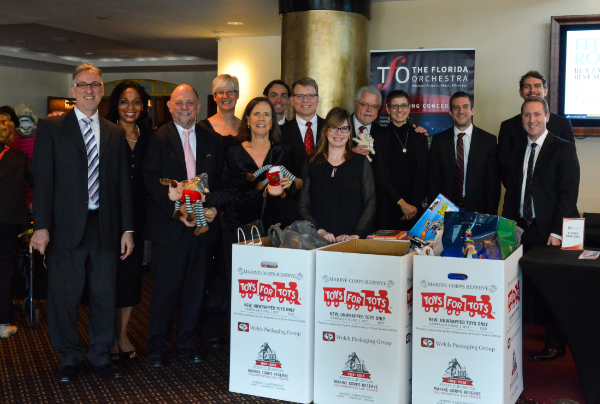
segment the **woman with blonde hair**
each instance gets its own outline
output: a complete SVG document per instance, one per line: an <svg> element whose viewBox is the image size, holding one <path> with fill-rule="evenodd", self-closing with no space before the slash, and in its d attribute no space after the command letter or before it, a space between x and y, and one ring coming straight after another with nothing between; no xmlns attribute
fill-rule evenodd
<svg viewBox="0 0 600 404"><path fill-rule="evenodd" d="M235 116L235 109L239 96L239 82L237 77L226 74L221 74L214 79L212 85L212 90L213 98L217 105L218 109L217 113L209 118L199 122L200 125L205 127L218 133L224 137L224 145L226 149L236 144L235 138L239 131L241 120Z"/></svg>

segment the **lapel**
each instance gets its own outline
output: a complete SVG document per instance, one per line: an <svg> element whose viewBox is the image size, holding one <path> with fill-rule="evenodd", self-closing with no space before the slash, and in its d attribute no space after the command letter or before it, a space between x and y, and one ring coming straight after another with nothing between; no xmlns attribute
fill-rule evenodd
<svg viewBox="0 0 600 404"><path fill-rule="evenodd" d="M320 138L324 123L324 119L318 116L317 117L317 130L316 137L315 150Z"/></svg>
<svg viewBox="0 0 600 404"><path fill-rule="evenodd" d="M301 148L305 150L304 146L304 142L302 140L302 136L299 127L298 121L294 118L293 121L290 122L292 130L291 137L292 137L292 141L295 145L296 146L293 146L299 150ZM306 156L306 151L305 154Z"/></svg>
<svg viewBox="0 0 600 404"><path fill-rule="evenodd" d="M552 152L552 145L554 141L554 136L549 131L537 158L534 169L534 179L535 177L535 173L539 167L543 167L548 160L551 156Z"/></svg>
<svg viewBox="0 0 600 404"><path fill-rule="evenodd" d="M478 134L478 129L473 125L473 130L471 136L471 140L469 149L469 153L467 157L468 160L467 165L467 172L471 175L467 174L466 185L467 189L470 189L470 184L474 181L475 177L474 173L478 171L475 168L479 159L479 154L476 150L480 150L482 138Z"/></svg>
<svg viewBox="0 0 600 404"><path fill-rule="evenodd" d="M202 174L201 173L202 166L204 161L207 156L204 154L207 150L207 137L203 134L200 126L197 124L195 125L196 141L196 175Z"/></svg>
<svg viewBox="0 0 600 404"><path fill-rule="evenodd" d="M65 125L67 128L66 133L70 133L73 137L74 142L78 145L84 155L88 156L87 155L85 144L79 123L76 115L74 109L72 109L65 118Z"/></svg>
<svg viewBox="0 0 600 404"><path fill-rule="evenodd" d="M521 197L522 190L524 165L525 164L524 160L526 151L528 146L526 142L525 146L519 146L516 154L517 158L513 163L515 168L517 172L517 181L515 185L518 187L518 195Z"/></svg>
<svg viewBox="0 0 600 404"><path fill-rule="evenodd" d="M100 158L101 160L107 148L112 133L109 129L107 123L103 118L99 117L100 139Z"/></svg>
<svg viewBox="0 0 600 404"><path fill-rule="evenodd" d="M180 136L174 123L171 121L168 125L167 129L168 133L167 135L172 146L174 150L176 156L180 163L181 167L186 174L185 176L187 177L187 172L183 147Z"/></svg>
<svg viewBox="0 0 600 404"><path fill-rule="evenodd" d="M456 181L457 175L456 150L454 142L454 127L451 127L448 131L448 135L442 138L444 142L442 150L444 150L443 154L448 160L454 174L452 177L454 181Z"/></svg>

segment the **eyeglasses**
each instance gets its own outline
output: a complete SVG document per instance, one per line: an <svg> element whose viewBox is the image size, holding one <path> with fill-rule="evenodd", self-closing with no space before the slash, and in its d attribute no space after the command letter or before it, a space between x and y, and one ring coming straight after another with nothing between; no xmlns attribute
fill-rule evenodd
<svg viewBox="0 0 600 404"><path fill-rule="evenodd" d="M358 105L362 108L368 109L367 108L369 107L375 110L377 110L379 109L379 105L364 103L366 102L357 102Z"/></svg>
<svg viewBox="0 0 600 404"><path fill-rule="evenodd" d="M229 97L234 95L238 93L238 91L236 90L232 90L224 91L220 90L215 92L214 95L221 97L225 96Z"/></svg>
<svg viewBox="0 0 600 404"><path fill-rule="evenodd" d="M342 133L349 133L350 131L350 127L348 126L342 126L340 127L333 125L329 127L329 131L333 133L337 133L338 131L338 130Z"/></svg>
<svg viewBox="0 0 600 404"><path fill-rule="evenodd" d="M307 99L310 101L314 101L318 96L318 94L294 94L293 96L296 100L301 101L305 99Z"/></svg>
<svg viewBox="0 0 600 404"><path fill-rule="evenodd" d="M407 103L403 104L399 104L401 105L395 104L388 107L392 110L396 110L400 109L405 110L409 108L409 104L405 104Z"/></svg>
<svg viewBox="0 0 600 404"><path fill-rule="evenodd" d="M183 101L178 101L173 104L178 108L183 108L184 106L184 105L191 109L192 107L193 109L196 105L196 103L191 101L189 101L184 103Z"/></svg>
<svg viewBox="0 0 600 404"><path fill-rule="evenodd" d="M81 82L83 83L76 83L72 84L72 86L78 88L85 89L88 87L94 89L100 89L98 88L102 87L103 83L99 82L85 83Z"/></svg>

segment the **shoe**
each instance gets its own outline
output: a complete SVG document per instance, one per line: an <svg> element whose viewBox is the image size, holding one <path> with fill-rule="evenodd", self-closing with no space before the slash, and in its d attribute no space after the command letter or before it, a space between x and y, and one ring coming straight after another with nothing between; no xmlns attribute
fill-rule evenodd
<svg viewBox="0 0 600 404"><path fill-rule="evenodd" d="M79 367L73 366L65 366L61 368L60 375L60 383L70 383L74 381L79 371Z"/></svg>
<svg viewBox="0 0 600 404"><path fill-rule="evenodd" d="M165 365L165 353L163 352L158 351L158 352L151 353L147 356L146 361L146 365L151 368L163 368Z"/></svg>
<svg viewBox="0 0 600 404"><path fill-rule="evenodd" d="M117 346L118 352L116 353L110 353L111 359L114 361L121 360L125 361L133 359L137 357L137 354L135 350L127 352L122 351L120 346L119 346L117 342Z"/></svg>
<svg viewBox="0 0 600 404"><path fill-rule="evenodd" d="M212 339L206 340L203 344L203 345L206 349L213 350L217 350L222 348L222 345L219 340L219 339L214 338L216 339Z"/></svg>
<svg viewBox="0 0 600 404"><path fill-rule="evenodd" d="M17 327L9 324L0 324L0 338L4 339L8 338L16 333L17 333Z"/></svg>
<svg viewBox="0 0 600 404"><path fill-rule="evenodd" d="M116 369L113 365L107 363L103 365L99 366L91 366L91 371L98 374L103 378L107 380L113 380L124 377L123 374Z"/></svg>
<svg viewBox="0 0 600 404"><path fill-rule="evenodd" d="M184 349L180 349L179 351L179 355L182 356L185 361L190 364L197 364L202 362L202 358L200 354L196 348L194 347L189 347L191 348Z"/></svg>
<svg viewBox="0 0 600 404"><path fill-rule="evenodd" d="M565 356L565 350L564 348L560 349L555 349L543 347L545 348L536 354L532 359L535 361L549 361L557 359L561 357Z"/></svg>

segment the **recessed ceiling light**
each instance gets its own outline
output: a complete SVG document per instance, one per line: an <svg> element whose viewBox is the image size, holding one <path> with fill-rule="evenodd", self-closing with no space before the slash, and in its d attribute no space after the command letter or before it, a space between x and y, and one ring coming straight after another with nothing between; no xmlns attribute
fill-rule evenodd
<svg viewBox="0 0 600 404"><path fill-rule="evenodd" d="M227 22L228 25L240 26L245 24L242 22Z"/></svg>
<svg viewBox="0 0 600 404"><path fill-rule="evenodd" d="M86 55L91 55L94 53L88 52L87 51Z"/></svg>
<svg viewBox="0 0 600 404"><path fill-rule="evenodd" d="M127 57L129 55L124 54L119 56L123 57Z"/></svg>

